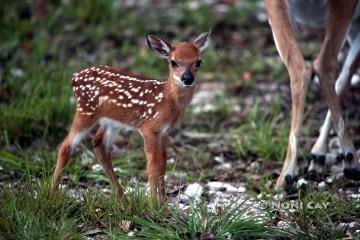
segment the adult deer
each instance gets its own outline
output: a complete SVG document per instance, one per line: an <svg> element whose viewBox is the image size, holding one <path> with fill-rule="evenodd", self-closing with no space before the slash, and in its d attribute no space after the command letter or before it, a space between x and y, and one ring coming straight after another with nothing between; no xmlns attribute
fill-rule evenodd
<svg viewBox="0 0 360 240"><path fill-rule="evenodd" d="M119 183L111 161L111 149L114 138L118 133L119 129L124 127L137 129L144 139L147 162L147 170L152 200L156 203L163 204L165 196L165 184L164 179L167 158L166 149L166 132L172 128L191 100L194 92L195 74L201 66L201 54L208 45L210 32L200 34L193 42L182 42L171 45L161 38L152 34L147 34L147 42L150 48L162 58L168 59L169 65L169 75L166 80L158 80L133 74L122 70L106 66L98 66L87 68L73 75L72 82L73 90L77 100L77 108L70 132L62 143L58 152L57 162L52 181L54 191L58 188L62 170L69 160L76 146L84 139L90 137L91 132L97 132L90 138L97 157L118 196L122 198L124 194L122 187Z"/></svg>
<svg viewBox="0 0 360 240"><path fill-rule="evenodd" d="M275 189L279 190L286 186L291 185L296 180L298 172L297 154L298 142L305 104L305 98L309 82L312 76L317 75L320 80L320 85L329 109L326 119L321 131L319 139L312 149L311 160L309 171L321 172L322 166L325 162L326 140L330 125L330 118L337 134L344 154L342 166L345 177L355 180L360 180L360 166L353 144L346 129L337 95L342 95L359 63L360 36L355 23L360 15L360 7L357 0L340 1L336 0L266 0L265 4L276 47L282 60L288 69L292 98L292 104L291 127L286 158L280 175L277 181ZM294 24L305 26L325 27L325 37L319 54L311 66L306 64L295 39ZM337 56L347 37L351 37L351 47L340 74L335 87L338 65Z"/></svg>

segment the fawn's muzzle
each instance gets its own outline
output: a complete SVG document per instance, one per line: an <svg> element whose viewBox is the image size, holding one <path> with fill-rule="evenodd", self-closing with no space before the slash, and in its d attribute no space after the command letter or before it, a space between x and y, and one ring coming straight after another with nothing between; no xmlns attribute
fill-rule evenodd
<svg viewBox="0 0 360 240"><path fill-rule="evenodd" d="M191 71L187 71L182 75L181 80L182 81L184 85L188 86L192 85L192 84L194 81L194 76Z"/></svg>

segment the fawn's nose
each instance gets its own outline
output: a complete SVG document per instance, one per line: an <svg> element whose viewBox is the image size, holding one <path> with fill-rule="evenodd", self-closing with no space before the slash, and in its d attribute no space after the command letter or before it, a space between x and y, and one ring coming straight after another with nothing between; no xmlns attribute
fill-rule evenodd
<svg viewBox="0 0 360 240"><path fill-rule="evenodd" d="M192 85L192 84L194 81L194 76L191 71L187 71L182 75L181 80L182 81L184 85L188 86Z"/></svg>

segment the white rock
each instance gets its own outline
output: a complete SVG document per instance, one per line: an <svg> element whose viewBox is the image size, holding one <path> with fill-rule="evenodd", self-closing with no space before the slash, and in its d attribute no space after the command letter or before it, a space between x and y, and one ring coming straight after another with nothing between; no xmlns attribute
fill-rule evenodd
<svg viewBox="0 0 360 240"><path fill-rule="evenodd" d="M237 192L242 192L240 193L246 192L246 188L241 186L239 187L238 188Z"/></svg>
<svg viewBox="0 0 360 240"><path fill-rule="evenodd" d="M222 164L215 167L215 169L220 170L228 170L232 169L232 167L231 163L222 163Z"/></svg>
<svg viewBox="0 0 360 240"><path fill-rule="evenodd" d="M260 168L260 164L257 162L255 161L251 163L250 166L250 171L254 173L258 171Z"/></svg>
<svg viewBox="0 0 360 240"><path fill-rule="evenodd" d="M297 182L297 188L298 188L304 185L305 187L308 183L308 181L303 178L300 178Z"/></svg>
<svg viewBox="0 0 360 240"><path fill-rule="evenodd" d="M318 186L319 190L324 190L326 187L326 183L323 181L319 183Z"/></svg>
<svg viewBox="0 0 360 240"><path fill-rule="evenodd" d="M281 221L278 222L277 227L280 229L285 230L289 228L290 227L289 223L286 222L281 220Z"/></svg>
<svg viewBox="0 0 360 240"><path fill-rule="evenodd" d="M92 166L92 170L96 172L98 172L102 170L102 168L100 164L95 164Z"/></svg>
<svg viewBox="0 0 360 240"><path fill-rule="evenodd" d="M214 159L214 161L220 164L223 164L224 162L224 157L222 156L215 156Z"/></svg>
<svg viewBox="0 0 360 240"><path fill-rule="evenodd" d="M353 199L359 199L360 201L360 194L350 194L347 196Z"/></svg>
<svg viewBox="0 0 360 240"><path fill-rule="evenodd" d="M22 77L24 74L23 70L18 68L12 68L10 71L13 76L18 77Z"/></svg>
<svg viewBox="0 0 360 240"><path fill-rule="evenodd" d="M217 191L221 189L223 189L228 192L245 192L246 190L246 188L241 186L237 188L232 185L231 184L217 181L211 181L213 182L208 182L208 184L207 184L211 192L212 191Z"/></svg>
<svg viewBox="0 0 360 240"><path fill-rule="evenodd" d="M188 3L188 8L191 10L197 10L200 6L199 2L197 1L192 1Z"/></svg>
<svg viewBox="0 0 360 240"><path fill-rule="evenodd" d="M211 190L217 190L221 188L222 186L223 188L223 183L218 181L211 181L213 182L208 182L208 184L207 184Z"/></svg>
<svg viewBox="0 0 360 240"><path fill-rule="evenodd" d="M283 200L285 197L286 196L282 193L281 193L274 195L273 199L277 201Z"/></svg>
<svg viewBox="0 0 360 240"><path fill-rule="evenodd" d="M349 228L354 228L359 226L360 224L356 222L350 222L349 224Z"/></svg>
<svg viewBox="0 0 360 240"><path fill-rule="evenodd" d="M235 187L229 184L225 183L224 184L225 189L226 187L226 191L231 192L238 192L238 188Z"/></svg>
<svg viewBox="0 0 360 240"><path fill-rule="evenodd" d="M195 183L188 185L188 187L186 189L184 194L188 196L188 197L199 198L200 198L203 192L203 188L200 184L196 183Z"/></svg>
<svg viewBox="0 0 360 240"><path fill-rule="evenodd" d="M325 181L327 181L325 182L331 184L334 180L334 176L328 176L330 177L326 177Z"/></svg>
<svg viewBox="0 0 360 240"><path fill-rule="evenodd" d="M351 85L354 86L358 84L359 84L360 80L360 78L358 74L354 74L351 80Z"/></svg>
<svg viewBox="0 0 360 240"><path fill-rule="evenodd" d="M351 229L358 228L360 225L358 222L354 222L346 223L342 222L338 224L337 227L338 228L342 229L345 228L349 228Z"/></svg>

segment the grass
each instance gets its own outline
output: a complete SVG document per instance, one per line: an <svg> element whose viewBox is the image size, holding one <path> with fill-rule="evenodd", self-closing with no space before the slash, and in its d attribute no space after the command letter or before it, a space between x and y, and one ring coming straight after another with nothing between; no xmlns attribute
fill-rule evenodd
<svg viewBox="0 0 360 240"><path fill-rule="evenodd" d="M288 129L287 125L289 125L288 121L280 114L277 116L267 116L261 113L259 108L259 104L256 104L252 110L247 116L243 123L233 132L238 135L238 140L233 143L235 149L240 157L244 157L256 154L263 159L278 160L284 159L287 145ZM273 112L276 114L275 106Z"/></svg>
<svg viewBox="0 0 360 240"><path fill-rule="evenodd" d="M34 181L29 180L23 181L22 187L8 186L1 192L0 205L0 230L2 238L23 239L32 239L47 238L51 239L78 238L90 233L91 228L100 228L103 235L116 239L134 234L134 238L159 239L204 239L209 238L222 239L246 237L259 237L266 238L287 236L286 232L261 224L261 218L244 217L246 207L240 204L227 206L220 212L211 212L204 203L194 201L186 212L178 208L170 208L167 213L151 208L144 190L137 189L127 195L130 204L125 211L120 210L117 200L113 195L105 197L96 192L88 191L83 196L84 200L80 202L69 196L69 190L58 191L54 196L50 194L50 185L48 180Z"/></svg>
<svg viewBox="0 0 360 240"><path fill-rule="evenodd" d="M158 239L228 239L257 238L265 239L284 238L309 239L336 239L344 236L346 229L337 228L332 219L345 217L354 212L359 213L359 204L342 200L327 192L319 192L303 193L302 201L304 208L294 212L284 211L284 209L273 207L268 209L268 213L263 216L249 216L247 212L250 206L241 201L218 207L215 212L210 210L205 202L192 200L188 209L184 211L176 206L170 207L166 211L152 208L147 196L145 189L140 186L134 186L133 191L128 192L129 204L125 210L121 210L116 197L112 195L106 196L93 189L87 189L76 197L72 197L71 190L66 188L51 196L49 180L45 178L39 180L29 177L22 179L20 186L14 185L6 186L0 194L0 232L3 239L37 239L41 238L56 239L62 239L66 238L77 239L94 234L113 239L125 238ZM292 224L285 230L278 229L272 223L272 219L279 218ZM331 212L318 209L311 209L306 206L315 206L316 203L326 203ZM313 205L308 205L309 201Z"/></svg>
<svg viewBox="0 0 360 240"><path fill-rule="evenodd" d="M128 194L129 204L124 211L120 210L117 200L112 194L106 194L109 184L102 170L97 170L96 160L87 143L81 146L81 153L73 158L64 171L63 181L65 188L54 196L50 195L49 177L52 173L56 158L56 148L67 133L75 110L70 84L71 73L90 65L105 64L127 69L145 75L162 78L168 74L167 65L147 48L145 38L147 32L156 32L174 42L191 38L204 31L213 30L213 44L203 57L203 62L197 82L213 82L226 90L211 102L217 110L197 113L191 105L177 127L170 133L169 162L167 171L169 191L192 182L204 183L221 179L236 182L245 179L248 197L256 197L260 193L272 197L270 171L259 165L260 180L251 180L255 172L236 168L242 164L248 165L252 162L280 164L286 151L289 120L288 96L277 88L270 101L266 100L263 90L259 89L259 84L287 86L287 74L276 53L267 24L258 20L259 1L238 1L227 12L223 13L201 1L168 1L155 6L136 4L126 6L118 1L89 0L86 4L74 1L63 1L47 2L44 7L46 14L43 18L31 1L12 1L0 6L0 105L0 239L75 239L94 238L127 239L256 239L334 239L348 236L359 237L353 229L340 229L335 226L342 222L347 223L359 219L359 200L348 200L336 191L337 184L327 192L319 192L315 189L298 193L302 201L331 202L327 211L307 209L291 212L273 208L266 211L266 216L248 215L249 206L241 200L219 206L218 211L211 211L207 206L211 193L206 189L202 197L197 200L191 199L186 211L177 203L168 203L166 211L150 208L144 183L146 179L145 161L141 136L134 134L125 134L120 146L123 153L112 160L122 182L129 190ZM233 167L225 172L216 170L213 158L222 156ZM186 136L185 131L210 134L205 140ZM276 226L279 219L290 223L290 228L282 230ZM309 137L318 127L304 126L303 132ZM239 103L239 112L234 110L234 103Z"/></svg>

